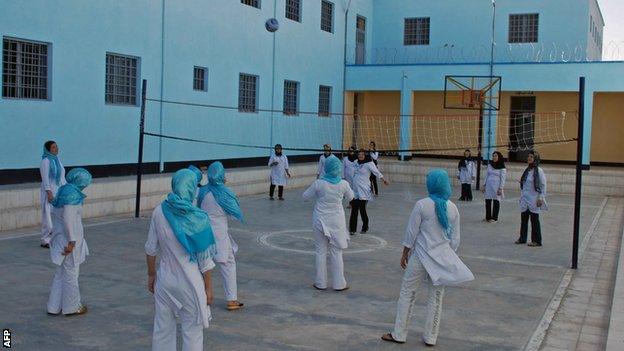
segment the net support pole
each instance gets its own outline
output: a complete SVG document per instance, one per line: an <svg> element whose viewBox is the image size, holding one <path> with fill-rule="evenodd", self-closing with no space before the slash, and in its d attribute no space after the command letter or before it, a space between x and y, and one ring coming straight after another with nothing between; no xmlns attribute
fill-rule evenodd
<svg viewBox="0 0 624 351"><path fill-rule="evenodd" d="M140 114L139 137L138 157L137 166L137 179L136 188L135 211L135 218L138 218L140 213L141 182L142 174L143 153L144 139L145 114L146 102L146 96L147 80L143 79L142 81L141 104Z"/></svg>
<svg viewBox="0 0 624 351"><path fill-rule="evenodd" d="M584 128L585 89L585 77L580 77L579 82L579 90L578 127L576 170L575 189L575 201L574 212L573 235L572 260L571 267L573 270L578 268L579 241L581 204L582 188L583 148L584 144L583 140Z"/></svg>
<svg viewBox="0 0 624 351"><path fill-rule="evenodd" d="M480 183L481 165L482 161L483 127L483 109L482 104L479 110L479 115L478 134L478 138L477 161L476 184L476 190L480 190ZM489 139L488 144L489 146Z"/></svg>

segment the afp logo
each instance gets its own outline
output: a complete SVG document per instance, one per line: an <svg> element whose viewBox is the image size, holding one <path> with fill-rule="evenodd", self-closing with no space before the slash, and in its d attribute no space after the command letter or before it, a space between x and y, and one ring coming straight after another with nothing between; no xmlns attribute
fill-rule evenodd
<svg viewBox="0 0 624 351"><path fill-rule="evenodd" d="M8 329L4 329L3 332L3 348L11 348L11 331Z"/></svg>

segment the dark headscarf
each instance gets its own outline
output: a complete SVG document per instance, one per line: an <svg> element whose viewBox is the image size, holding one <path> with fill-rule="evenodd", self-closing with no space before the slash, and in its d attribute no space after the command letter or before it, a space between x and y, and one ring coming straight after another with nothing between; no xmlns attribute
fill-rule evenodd
<svg viewBox="0 0 624 351"><path fill-rule="evenodd" d="M357 154L357 150L355 146L351 146L349 149L349 151L352 151L352 154L347 156L349 160L349 161L353 162L358 159Z"/></svg>
<svg viewBox="0 0 624 351"><path fill-rule="evenodd" d="M503 155L498 151L496 151L493 153L498 155L498 161L496 162L493 161L489 164L491 164L492 168L497 169L502 169L506 168L505 165Z"/></svg>
<svg viewBox="0 0 624 351"><path fill-rule="evenodd" d="M533 155L535 161L525 169L521 177L520 185L522 190L529 171L533 169L534 173L533 180L534 178L534 187L537 192L541 194L542 190L541 191L541 186L539 174L539 167L540 157L538 152L534 151L531 151L527 154Z"/></svg>
<svg viewBox="0 0 624 351"><path fill-rule="evenodd" d="M458 164L458 169L460 170L467 167L467 162L472 161L472 157L471 156L467 157L463 156L460 160ZM464 152L464 155L466 151L470 153L470 150L466 149Z"/></svg>
<svg viewBox="0 0 624 351"><path fill-rule="evenodd" d="M275 149L277 149L279 147L281 149L282 149L282 145L280 144L276 144L274 148ZM277 153L277 151L275 151L275 155L277 156L281 156L282 154L282 152Z"/></svg>

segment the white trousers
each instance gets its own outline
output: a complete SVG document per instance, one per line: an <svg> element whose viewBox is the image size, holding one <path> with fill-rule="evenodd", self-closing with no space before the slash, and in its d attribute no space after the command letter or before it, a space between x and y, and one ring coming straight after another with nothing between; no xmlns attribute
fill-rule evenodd
<svg viewBox="0 0 624 351"><path fill-rule="evenodd" d="M152 342L152 351L171 351L177 349L176 342L176 327L177 329L176 315L164 299L161 294L155 292L155 309L154 326ZM203 350L203 327L202 323L197 323L197 316L183 307L178 313L181 325L182 347L182 351L199 351Z"/></svg>
<svg viewBox="0 0 624 351"><path fill-rule="evenodd" d="M429 344L435 345L436 343L439 330L442 308L442 304L444 292L444 286L434 286L431 282L425 269L418 258L412 255L409 260L408 264L403 277L400 293L397 305L397 312L394 330L392 333L394 339L400 341L406 341L408 331L409 323L416 300L417 292L420 284L423 280L427 280L428 290L427 313L423 337L423 341Z"/></svg>
<svg viewBox="0 0 624 351"><path fill-rule="evenodd" d="M52 205L48 201L46 192L42 190L41 195L41 212L42 216L41 223L42 221L41 230L42 235L41 238L41 244L49 244L51 240L52 236L52 232L53 226L51 217L51 213Z"/></svg>
<svg viewBox="0 0 624 351"><path fill-rule="evenodd" d="M315 229L316 265L316 271L315 286L322 289L327 288L327 283L328 279L327 274L327 259L329 254L329 264L332 276L332 288L337 290L344 289L347 285L344 275L344 266L342 252L343 250L332 244L329 239L321 232Z"/></svg>
<svg viewBox="0 0 624 351"><path fill-rule="evenodd" d="M66 257L61 265L57 267L53 280L47 306L47 312L55 314L61 313L68 314L77 312L81 306L81 300L78 282L79 272L79 265L74 265L74 260L70 257Z"/></svg>
<svg viewBox="0 0 624 351"><path fill-rule="evenodd" d="M230 250L229 256L225 262L215 262L219 267L221 274L223 278L223 283L225 295L227 301L237 301L237 290L236 267L236 263L234 253Z"/></svg>

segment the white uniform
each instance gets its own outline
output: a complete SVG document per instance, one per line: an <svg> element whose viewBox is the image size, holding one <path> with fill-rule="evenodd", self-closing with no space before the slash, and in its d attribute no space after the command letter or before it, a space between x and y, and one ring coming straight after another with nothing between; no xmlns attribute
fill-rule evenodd
<svg viewBox="0 0 624 351"><path fill-rule="evenodd" d="M458 169L458 173L457 176L461 184L471 184L473 183L473 179L476 175L476 167L474 162L472 161L466 161L466 167L464 168Z"/></svg>
<svg viewBox="0 0 624 351"><path fill-rule="evenodd" d="M41 186L41 197L40 195L41 202L42 224L42 231L41 244L49 244L52 236L52 227L53 225L51 215L52 206L47 198L47 190L50 190L55 197L59 187L66 184L65 175L65 170L59 159L61 170L60 185L57 185L55 181L50 179L50 160L47 158L42 158L40 165L40 173L42 181Z"/></svg>
<svg viewBox="0 0 624 351"><path fill-rule="evenodd" d="M376 162L377 161L378 161L379 156L379 152L375 151L371 151L370 154L372 160Z"/></svg>
<svg viewBox="0 0 624 351"><path fill-rule="evenodd" d="M353 189L353 180L355 173L356 169L357 159L354 161L350 161L348 156L343 157L343 177L349 184Z"/></svg>
<svg viewBox="0 0 624 351"><path fill-rule="evenodd" d="M361 164L357 161L355 161L355 172L353 180L353 189L356 199L363 200L372 200L372 192L371 188L370 175L373 174L378 178L383 178L382 174L373 162L368 162Z"/></svg>
<svg viewBox="0 0 624 351"><path fill-rule="evenodd" d="M200 207L209 214L210 220L212 230L216 240L217 254L214 258L215 263L219 266L224 282L225 297L227 301L237 301L237 295L236 268L235 255L238 250L238 246L228 232L228 218L227 214L214 198L213 194L209 192L205 196Z"/></svg>
<svg viewBox="0 0 624 351"><path fill-rule="evenodd" d="M435 203L428 197L417 202L411 214L402 245L411 249L408 265L404 274L398 303L394 330L391 335L398 341L405 341L407 337L407 330L418 287L423 278L427 277L429 294L427 308L427 315L423 338L426 343L432 344L436 343L440 322L442 303L445 285L454 285L475 279L473 275L454 252L459 248L460 236L460 222L459 213L456 205L449 201L447 203L447 210L449 221L453 229L453 235L451 240L447 239L435 213Z"/></svg>
<svg viewBox="0 0 624 351"><path fill-rule="evenodd" d="M486 199L496 200L500 201L503 197L502 191L505 185L507 172L505 168L497 169L494 168L490 165L488 165L484 182L485 198ZM501 189L501 195L498 195L498 190Z"/></svg>
<svg viewBox="0 0 624 351"><path fill-rule="evenodd" d="M330 265L332 274L332 289L343 289L347 286L344 276L344 266L342 256L342 250L348 248L349 236L346 225L344 209L342 203L344 199L351 201L355 195L347 182L342 180L337 184L332 184L324 180L318 179L303 194L303 200L309 200L317 197L313 214L313 228L315 235L316 257L316 272L315 287L322 288L327 288L327 255L329 250Z"/></svg>
<svg viewBox="0 0 624 351"><path fill-rule="evenodd" d="M319 157L319 159L317 169L317 174L319 178L324 176L325 174L325 162L327 158L325 155L326 154L324 154Z"/></svg>
<svg viewBox="0 0 624 351"><path fill-rule="evenodd" d="M155 311L152 350L176 350L176 317L180 317L183 350L203 350L203 329L208 327L211 316L210 308L207 304L207 300L202 273L214 268L214 263L210 258L199 262L191 262L190 257L186 250L182 247L166 219L160 205L153 212L147 241L145 245L146 254L152 256L161 256L156 276L154 297L155 301Z"/></svg>
<svg viewBox="0 0 624 351"><path fill-rule="evenodd" d="M52 208L52 213L53 231L50 243L50 253L52 262L58 266L53 281L47 305L47 312L55 314L61 313L68 314L77 312L81 306L81 300L78 282L79 270L80 264L84 262L89 252L87 244L84 238L84 231L82 223L82 205L66 205L60 208ZM64 256L64 249L70 241L74 241L75 245L71 254Z"/></svg>
<svg viewBox="0 0 624 351"><path fill-rule="evenodd" d="M521 212L524 212L528 210L533 213L539 214L541 210L547 210L548 208L545 200L547 192L547 180L544 171L539 167L539 173L541 189L541 194L536 191L534 185L534 170L529 170L527 177L522 188L519 201ZM537 200L539 199L543 201L542 207L537 207Z"/></svg>
<svg viewBox="0 0 624 351"><path fill-rule="evenodd" d="M285 186L287 183L287 177L286 170L289 169L288 158L283 154L280 156L272 155L269 160L268 164L271 169L271 174L270 176L271 184L279 186ZM278 164L274 166L270 166L274 162L278 162Z"/></svg>

